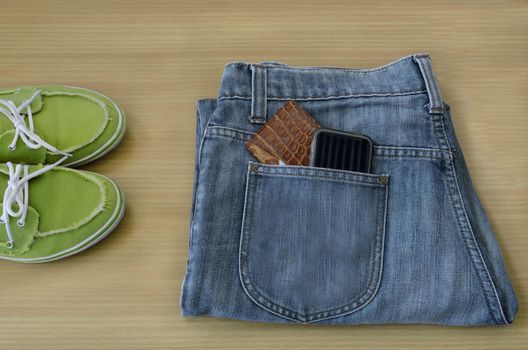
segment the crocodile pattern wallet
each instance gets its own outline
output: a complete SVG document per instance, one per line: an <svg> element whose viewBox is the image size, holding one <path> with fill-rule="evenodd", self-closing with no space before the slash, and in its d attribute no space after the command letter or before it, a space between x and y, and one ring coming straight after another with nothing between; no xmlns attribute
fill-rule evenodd
<svg viewBox="0 0 528 350"><path fill-rule="evenodd" d="M313 134L320 126L303 108L293 101L288 101L268 120L258 132L249 139L245 145L252 155L263 164L308 165L309 161L310 148Z"/></svg>

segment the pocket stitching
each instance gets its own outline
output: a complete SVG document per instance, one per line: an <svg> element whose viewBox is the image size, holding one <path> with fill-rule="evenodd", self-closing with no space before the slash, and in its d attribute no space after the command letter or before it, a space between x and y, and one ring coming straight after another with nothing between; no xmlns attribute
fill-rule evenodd
<svg viewBox="0 0 528 350"><path fill-rule="evenodd" d="M381 189L378 193L377 224L375 235L375 241L372 251L369 255L369 266L371 266L371 272L365 288L355 299L348 303L328 310L315 312L308 314L301 314L277 303L272 301L260 292L255 284L249 275L248 247L250 241L251 233L248 228L249 214L254 211L254 196L250 196L249 193L254 193L257 185L257 181L252 181L252 176L258 176L248 168L246 179L246 189L243 214L239 252L239 273L240 281L245 292L252 301L263 309L276 315L290 320L305 323L315 322L330 318L340 317L357 311L367 305L377 293L381 279L383 261L387 205L388 185L378 184ZM364 183L360 182L359 185L375 185L370 183ZM317 179L323 179L328 180L325 178L315 177ZM377 281L374 281L376 275L378 276ZM275 176L284 176L282 173ZM271 177L274 174L266 174ZM354 182L349 180L347 183ZM334 180L330 178L329 181Z"/></svg>
<svg viewBox="0 0 528 350"><path fill-rule="evenodd" d="M349 182L357 182L363 184L381 185L380 178L388 175L380 174L376 174L362 173L344 170L325 168L319 168L308 166L291 166L273 165L258 163L251 161L249 161L250 167L257 167L254 172L262 175L281 176L288 176L312 178L320 178L324 180L333 179Z"/></svg>
<svg viewBox="0 0 528 350"><path fill-rule="evenodd" d="M350 180L338 178L335 178L331 176L325 177L321 176L303 175L286 174L280 173L261 173L259 172L258 176L279 177L302 178L326 181L336 182L350 184L356 184L366 186L379 187L383 187L383 185L376 183L368 182L364 182L360 180ZM386 176L385 174L381 176Z"/></svg>

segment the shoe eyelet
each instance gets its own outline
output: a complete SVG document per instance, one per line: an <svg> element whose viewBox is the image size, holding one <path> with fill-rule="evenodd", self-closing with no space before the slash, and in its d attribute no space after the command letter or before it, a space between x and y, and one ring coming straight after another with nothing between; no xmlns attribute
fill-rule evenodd
<svg viewBox="0 0 528 350"><path fill-rule="evenodd" d="M11 152L12 151L16 150L16 147L14 146L9 145L8 148Z"/></svg>
<svg viewBox="0 0 528 350"><path fill-rule="evenodd" d="M23 222L17 221L17 225L20 227L21 227L25 226L25 222Z"/></svg>

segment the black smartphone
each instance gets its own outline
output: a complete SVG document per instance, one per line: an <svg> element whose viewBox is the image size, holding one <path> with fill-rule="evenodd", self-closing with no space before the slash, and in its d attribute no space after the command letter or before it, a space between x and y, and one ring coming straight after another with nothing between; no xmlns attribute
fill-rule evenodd
<svg viewBox="0 0 528 350"><path fill-rule="evenodd" d="M373 143L371 139L364 135L340 131L331 129L321 128L314 132L312 139L310 157L310 166L368 173L370 172L373 150Z"/></svg>

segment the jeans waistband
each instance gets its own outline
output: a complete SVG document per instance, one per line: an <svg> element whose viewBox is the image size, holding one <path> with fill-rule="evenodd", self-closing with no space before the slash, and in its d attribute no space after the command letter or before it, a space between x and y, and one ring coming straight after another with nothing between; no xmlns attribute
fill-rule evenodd
<svg viewBox="0 0 528 350"><path fill-rule="evenodd" d="M238 62L233 62L226 65L220 86L219 99L236 98L252 100L251 121L257 123L265 123L266 107L266 100L312 100L341 98L402 95L424 93L428 93L430 99L429 112L434 113L442 113L443 106L437 83L433 73L429 54L413 54L399 59L383 66L367 69L355 69L320 67L292 67L276 62L264 62L255 64Z"/></svg>

